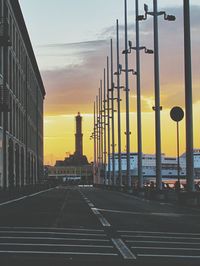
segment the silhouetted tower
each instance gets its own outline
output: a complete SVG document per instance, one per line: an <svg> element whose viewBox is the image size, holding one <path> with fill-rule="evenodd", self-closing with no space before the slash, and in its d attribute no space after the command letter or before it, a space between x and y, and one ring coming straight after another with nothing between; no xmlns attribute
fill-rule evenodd
<svg viewBox="0 0 200 266"><path fill-rule="evenodd" d="M82 138L83 140L82 127L82 118L80 114L80 112L78 112L78 115L76 117L76 126L75 143L75 155L81 157L83 156L83 145Z"/></svg>

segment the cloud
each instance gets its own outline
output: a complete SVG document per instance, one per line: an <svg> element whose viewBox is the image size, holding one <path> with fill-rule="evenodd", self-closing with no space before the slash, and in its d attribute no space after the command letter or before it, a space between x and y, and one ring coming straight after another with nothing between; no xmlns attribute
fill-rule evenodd
<svg viewBox="0 0 200 266"><path fill-rule="evenodd" d="M103 69L106 65L106 56L110 54L109 39L113 38L115 56L115 25L102 30L97 36L98 40L77 43L49 44L37 47L37 52L44 82L47 90L46 103L46 113L51 114L56 114L75 113L78 111L90 113L93 108L93 102L99 86L100 80L103 76ZM181 7L176 7L172 9L167 8L166 13L176 15L176 21L172 22L164 21L162 17L159 20L160 74L161 94L161 103L164 108L170 108L174 105L184 106L184 67L183 22L183 11ZM200 97L199 89L200 73L199 67L200 57L199 53L200 35L200 22L199 18L200 6L191 6L191 13L192 51L193 75L193 88L194 102L199 101ZM141 52L141 83L142 105L143 111L149 112L150 108L149 104L152 100L154 95L154 72L153 55L146 55ZM153 28L152 18L140 23L141 35L141 46L145 45L149 48L153 48ZM128 25L129 33L129 39L132 40L134 46L134 23ZM123 50L124 38L123 30L124 26L120 24L120 50ZM135 56L133 51L129 58L129 67L135 69ZM135 77L130 77L130 88L135 92ZM124 57L120 54L120 61L124 66ZM122 85L124 82L124 75L121 78ZM114 71L116 64L115 59L114 62Z"/></svg>

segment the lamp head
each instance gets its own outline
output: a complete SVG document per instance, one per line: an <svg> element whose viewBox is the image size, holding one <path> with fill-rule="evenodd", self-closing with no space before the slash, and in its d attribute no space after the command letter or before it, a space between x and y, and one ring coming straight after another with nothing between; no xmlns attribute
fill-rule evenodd
<svg viewBox="0 0 200 266"><path fill-rule="evenodd" d="M120 63L118 67L119 67L119 72L123 71L122 70L122 65Z"/></svg>
<svg viewBox="0 0 200 266"><path fill-rule="evenodd" d="M137 18L138 21L141 21L145 19L144 15L138 15Z"/></svg>
<svg viewBox="0 0 200 266"><path fill-rule="evenodd" d="M147 14L148 10L148 5L146 4L144 4L144 10Z"/></svg>
<svg viewBox="0 0 200 266"><path fill-rule="evenodd" d="M154 51L150 49L146 49L145 53L149 54L153 54L154 52Z"/></svg>
<svg viewBox="0 0 200 266"><path fill-rule="evenodd" d="M177 18L173 15L167 15L166 18L166 20L171 21L175 21L176 19Z"/></svg>

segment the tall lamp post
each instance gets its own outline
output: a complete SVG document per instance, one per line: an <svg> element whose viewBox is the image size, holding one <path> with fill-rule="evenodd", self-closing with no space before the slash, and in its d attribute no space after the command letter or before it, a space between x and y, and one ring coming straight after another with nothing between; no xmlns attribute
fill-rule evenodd
<svg viewBox="0 0 200 266"><path fill-rule="evenodd" d="M111 118L112 136L112 169L112 185L115 186L116 184L115 167L115 131L114 114L114 100L115 100L114 96L114 92L113 75L113 45L112 38L110 42L110 46L111 52L110 50L111 56L111 61L110 59L111 66L110 70L111 80L110 78L111 84L111 89L110 87L111 95Z"/></svg>
<svg viewBox="0 0 200 266"><path fill-rule="evenodd" d="M162 190L162 179L161 166L162 168L161 161L161 136L160 117L160 113L161 109L160 102L160 84L159 63L159 52L158 31L158 16L159 16L163 15L165 20L171 21L175 21L176 17L172 15L167 15L165 11L162 11L158 12L157 0L153 0L153 12L149 12L148 7L148 5L144 4L145 15L139 15L137 16L137 20L145 20L147 19L147 15L149 15L153 16L154 20L154 70L155 102L155 108L154 106L155 114L155 125L156 153L156 186L157 190Z"/></svg>
<svg viewBox="0 0 200 266"><path fill-rule="evenodd" d="M190 1L188 0L183 0L184 10L184 44L185 66L185 101L186 123L186 159L187 181L187 190L191 192L194 191L194 168L193 147L193 120L192 99L192 82L191 57L191 53L190 20Z"/></svg>
<svg viewBox="0 0 200 266"><path fill-rule="evenodd" d="M126 180L127 178L126 184L129 191L131 192L132 184L130 166L130 130L129 111L129 76L128 69L129 71L128 60L128 53L125 53L125 80L126 104L126 151L127 169ZM129 49L128 48L128 40L127 21L127 0L124 0L125 9L124 7L125 15L125 50Z"/></svg>
<svg viewBox="0 0 200 266"><path fill-rule="evenodd" d="M121 96L120 89L125 87L121 86L120 85L120 81L119 64L120 66L119 59L119 24L117 19L116 21L116 37L117 43L116 47L117 53L117 72L116 72L113 74L117 76L117 86L115 87L117 90L117 109L118 131L118 174L119 186L122 187L122 169L121 152L121 106L120 102L121 100Z"/></svg>
<svg viewBox="0 0 200 266"><path fill-rule="evenodd" d="M107 126L106 119L107 118L106 113L106 101L107 103L106 96L106 71L104 67L103 82L103 111L104 109L103 115L104 119L103 120L104 124L103 122L104 128L103 126L104 134L104 149L103 153L104 161L104 185L106 184L107 176L107 166L106 168L107 162L107 158L106 160L107 155L107 151L106 144L107 144L106 137L107 136L106 131L107 127L105 126Z"/></svg>
<svg viewBox="0 0 200 266"><path fill-rule="evenodd" d="M107 140L108 162L108 184L110 187L111 183L111 173L110 156L110 99L109 82L109 58L107 55L107 133L108 137Z"/></svg>

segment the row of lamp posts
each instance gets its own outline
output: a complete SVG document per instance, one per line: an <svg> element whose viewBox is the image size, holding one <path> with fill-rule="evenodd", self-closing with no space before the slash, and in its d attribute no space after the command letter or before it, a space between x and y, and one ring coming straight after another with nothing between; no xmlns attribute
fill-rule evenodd
<svg viewBox="0 0 200 266"><path fill-rule="evenodd" d="M142 132L141 109L141 94L140 51L144 50L146 54L154 54L154 89L155 105L153 109L155 113L156 167L156 187L158 191L162 190L161 155L161 125L160 112L162 108L160 105L160 86L159 63L159 48L158 25L158 17L163 15L165 20L170 21L175 21L176 17L172 15L168 15L163 11L158 11L157 0L153 0L153 12L150 12L148 6L144 4L145 15L139 15L139 5L138 0L135 0L135 21L136 43L134 47L131 41L128 41L127 6L127 0L124 0L125 36L125 48L122 53L125 57L125 65L124 70L120 62L119 39L119 23L117 19L116 24L116 53L117 71L113 72L113 40L110 41L110 57L107 56L107 65L104 71L103 80L100 81L100 86L99 93L94 104L94 130L92 136L94 140L94 182L97 184L122 187L124 184L128 191L132 191L132 183L130 163L130 133L129 86L129 74L136 75L137 83L137 136L138 141L137 145L138 155L138 188L143 189L142 154ZM186 163L187 187L188 191L194 191L193 141L192 106L192 90L191 57L190 22L190 4L188 0L183 0L184 12L184 26L185 68L185 101L186 123ZM154 50L147 49L146 47L140 45L140 36L139 25L140 21L147 19L148 15L153 16L154 32ZM125 91L126 137L126 177L123 181L122 174L122 160L121 137L121 88ZM118 170L116 173L115 164L115 122L114 118L115 108L115 99L117 102L117 124L118 154ZM129 69L129 60L128 56L133 50L136 50L136 70ZM121 86L120 74L125 73L125 85ZM116 77L116 86L114 82L114 74ZM114 92L117 88L116 98Z"/></svg>

